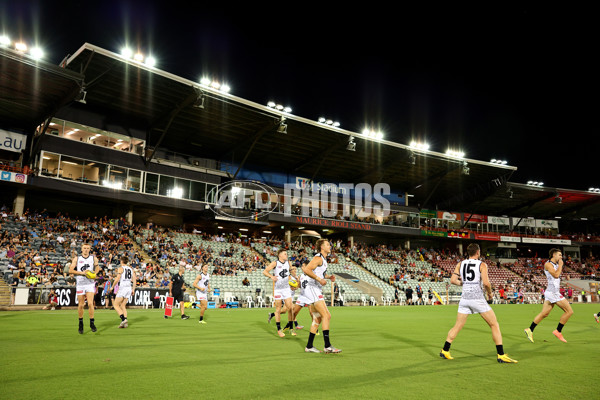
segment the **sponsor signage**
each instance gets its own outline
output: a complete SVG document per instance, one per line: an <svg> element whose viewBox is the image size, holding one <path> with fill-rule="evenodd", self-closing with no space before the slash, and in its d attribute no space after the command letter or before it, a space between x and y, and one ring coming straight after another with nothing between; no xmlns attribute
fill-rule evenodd
<svg viewBox="0 0 600 400"><path fill-rule="evenodd" d="M536 220L535 219L536 227L541 228L547 228L554 229L558 229L558 221L554 220Z"/></svg>
<svg viewBox="0 0 600 400"><path fill-rule="evenodd" d="M531 218L516 218L512 217L512 223L514 227L529 227L534 228L536 227L536 223L535 219Z"/></svg>
<svg viewBox="0 0 600 400"><path fill-rule="evenodd" d="M504 225L509 226L510 224L510 219L506 217L500 217L492 216L488 216L487 218L487 222L491 224L500 225Z"/></svg>
<svg viewBox="0 0 600 400"><path fill-rule="evenodd" d="M544 244L554 244L565 245L569 245L571 244L571 240L562 239L542 238L527 238L525 237L521 239L523 243Z"/></svg>
<svg viewBox="0 0 600 400"><path fill-rule="evenodd" d="M135 294L129 297L128 306L143 306L148 301L152 301L157 296L164 295L168 295L168 289L142 288L137 288L136 286ZM78 304L75 285L71 287L63 287L55 288L55 292L58 300L58 305L66 307L79 305ZM102 297L96 301L97 305L104 305L105 299Z"/></svg>
<svg viewBox="0 0 600 400"><path fill-rule="evenodd" d="M474 214L469 214L465 213L464 216L464 221L473 222L483 223L487 223L488 221L488 216L484 215Z"/></svg>
<svg viewBox="0 0 600 400"><path fill-rule="evenodd" d="M0 129L0 150L4 150L14 152L21 152L25 148L26 144L26 135L21 134Z"/></svg>
<svg viewBox="0 0 600 400"><path fill-rule="evenodd" d="M296 177L295 180L296 188L304 190L309 189L313 191L334 193L337 194L344 194L349 193L347 188L339 186L333 183L311 182L311 178L300 177Z"/></svg>
<svg viewBox="0 0 600 400"><path fill-rule="evenodd" d="M453 231L449 231L447 236L450 238L453 238L466 239L470 238L470 234L467 232Z"/></svg>
<svg viewBox="0 0 600 400"><path fill-rule="evenodd" d="M20 173L13 172L7 171L0 171L0 181L4 181L27 184L27 175Z"/></svg>
<svg viewBox="0 0 600 400"><path fill-rule="evenodd" d="M418 228L411 228L387 225L362 223L360 222L340 220L308 217L298 215L289 217L278 213L273 213L269 215L269 220L279 222L286 224L297 224L315 226L323 228L344 229L350 230L365 231L388 233L413 234L418 234L419 230Z"/></svg>
<svg viewBox="0 0 600 400"><path fill-rule="evenodd" d="M446 220L451 221L458 221L461 219L460 218L458 214L444 211L438 211L437 215L438 219Z"/></svg>
<svg viewBox="0 0 600 400"><path fill-rule="evenodd" d="M436 237L448 237L447 232L442 231L422 230L421 231L421 236Z"/></svg>
<svg viewBox="0 0 600 400"><path fill-rule="evenodd" d="M519 243L521 242L521 238L520 237L508 236L500 236L500 241L505 242L512 242Z"/></svg>
<svg viewBox="0 0 600 400"><path fill-rule="evenodd" d="M435 210L423 209L420 212L420 217L429 219L430 218L435 218L437 217L437 213Z"/></svg>
<svg viewBox="0 0 600 400"><path fill-rule="evenodd" d="M500 241L500 235L495 233L475 233L474 236L475 239L479 240L496 241Z"/></svg>

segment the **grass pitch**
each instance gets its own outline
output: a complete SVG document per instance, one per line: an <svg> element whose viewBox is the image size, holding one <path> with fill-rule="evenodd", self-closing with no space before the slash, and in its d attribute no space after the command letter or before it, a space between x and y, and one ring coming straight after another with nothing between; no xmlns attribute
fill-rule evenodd
<svg viewBox="0 0 600 400"><path fill-rule="evenodd" d="M174 318L165 321L162 310L129 310L129 329L116 329L120 321L115 311L96 310L97 333L90 332L86 309L84 335L77 334L77 310L0 312L0 393L6 399L188 399L195 398L218 399L324 398L331 399L410 399L521 398L598 398L595 384L600 357L600 326L591 315L600 310L599 304L573 304L574 315L562 331L569 343L562 343L552 335L562 311L557 308L534 331L535 344L527 340L523 332L542 305L494 305L503 335L505 351L519 364L498 364L490 330L480 316L471 316L450 349L455 360L440 359L439 352L455 319L457 306L368 307L332 307L331 341L333 345L344 350L341 354L304 354L310 323L307 310L301 311L298 321L307 327L296 336L276 337L274 321L267 325L267 309L226 309L206 310L206 325L198 324L199 310L187 310L190 320L181 320L177 309ZM316 336L315 347L323 349L323 336Z"/></svg>

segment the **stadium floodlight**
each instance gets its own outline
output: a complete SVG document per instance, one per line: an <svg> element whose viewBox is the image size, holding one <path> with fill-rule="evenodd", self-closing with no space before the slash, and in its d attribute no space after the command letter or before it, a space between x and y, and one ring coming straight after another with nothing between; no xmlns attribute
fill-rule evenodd
<svg viewBox="0 0 600 400"><path fill-rule="evenodd" d="M527 183L527 187L528 186L540 187L544 185L544 183L540 181L528 181Z"/></svg>
<svg viewBox="0 0 600 400"><path fill-rule="evenodd" d="M133 51L129 48L127 47L125 47L121 49L121 56L124 58L130 59L133 55Z"/></svg>
<svg viewBox="0 0 600 400"><path fill-rule="evenodd" d="M382 140L384 136L382 132L380 131L375 131L368 128L364 128L366 129L363 129L362 134L366 137L379 140Z"/></svg>
<svg viewBox="0 0 600 400"><path fill-rule="evenodd" d="M221 92L225 92L226 93L230 92L231 89L229 85L225 84L221 85L221 89L220 87Z"/></svg>
<svg viewBox="0 0 600 400"><path fill-rule="evenodd" d="M494 164L502 165L506 165L507 163L507 161L498 159L491 159L490 162Z"/></svg>
<svg viewBox="0 0 600 400"><path fill-rule="evenodd" d="M5 35L1 35L3 36L0 36L0 46L5 47L6 47L10 46L12 42L11 41L9 37Z"/></svg>
<svg viewBox="0 0 600 400"><path fill-rule="evenodd" d="M464 152L451 149L449 149L446 151L446 155L450 157L457 158L464 158L465 154Z"/></svg>
<svg viewBox="0 0 600 400"><path fill-rule="evenodd" d="M600 188L590 187L588 190L589 192L596 193L600 193Z"/></svg>
<svg viewBox="0 0 600 400"><path fill-rule="evenodd" d="M291 113L292 111L291 107L282 105L274 102L273 101L269 101L267 104L267 105L269 108L273 108L278 111L285 113Z"/></svg>
<svg viewBox="0 0 600 400"><path fill-rule="evenodd" d="M145 65L149 67L155 67L157 61L156 60L153 56L148 56L145 61Z"/></svg>
<svg viewBox="0 0 600 400"><path fill-rule="evenodd" d="M33 47L35 48L31 48L30 53L31 57L35 60L40 60L44 57L44 53L42 49L38 47Z"/></svg>
<svg viewBox="0 0 600 400"><path fill-rule="evenodd" d="M415 141L411 141L410 143L410 147L417 150L425 151L429 150L429 144L425 143L420 143Z"/></svg>
<svg viewBox="0 0 600 400"><path fill-rule="evenodd" d="M20 52L26 52L28 48L26 44L23 42L18 42L14 44L16 50Z"/></svg>
<svg viewBox="0 0 600 400"><path fill-rule="evenodd" d="M340 125L340 123L332 120L331 119L327 119L323 117L318 118L318 122L324 125L335 127L339 127Z"/></svg>
<svg viewBox="0 0 600 400"><path fill-rule="evenodd" d="M135 53L133 56L133 60L137 62L143 62L144 58L143 54L139 53Z"/></svg>

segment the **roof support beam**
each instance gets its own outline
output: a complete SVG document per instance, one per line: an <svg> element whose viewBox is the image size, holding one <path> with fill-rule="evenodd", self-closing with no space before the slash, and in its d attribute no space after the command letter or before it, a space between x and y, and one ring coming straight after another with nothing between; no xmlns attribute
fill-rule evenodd
<svg viewBox="0 0 600 400"><path fill-rule="evenodd" d="M498 214L502 215L506 214L507 215L511 214L521 209L526 208L526 211L530 209L534 205L539 202L543 201L552 197L555 197L555 193L554 192L550 193L545 193L539 197L506 209L499 211Z"/></svg>
<svg viewBox="0 0 600 400"><path fill-rule="evenodd" d="M169 130L170 127L174 119L181 111L183 109L189 106L195 102L197 98L197 95L195 91L193 91L174 109L169 113L167 122L165 126L162 130L162 133L157 142L153 147L152 153L146 157L145 162L146 166L148 166ZM146 146L150 143L147 141ZM150 128L151 131L154 128Z"/></svg>
<svg viewBox="0 0 600 400"><path fill-rule="evenodd" d="M268 124L254 134L252 143L250 147L246 153L238 168L233 176L233 179L235 179L247 160L253 149L258 142L265 133L273 129L274 125L272 125Z"/></svg>

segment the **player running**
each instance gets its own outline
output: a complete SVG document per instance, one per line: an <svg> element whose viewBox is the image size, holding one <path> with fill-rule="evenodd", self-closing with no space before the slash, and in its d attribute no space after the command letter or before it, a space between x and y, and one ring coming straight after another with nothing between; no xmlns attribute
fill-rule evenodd
<svg viewBox="0 0 600 400"><path fill-rule="evenodd" d="M116 277L109 291L113 291L118 284L118 288L115 299L113 303L114 308L121 320L121 322L118 328L128 328L127 309L126 307L129 297L135 294L136 281L137 279L134 271L129 265L129 258L123 255L120 259L120 266L118 267Z"/></svg>
<svg viewBox="0 0 600 400"><path fill-rule="evenodd" d="M336 281L334 275L326 275L327 265L327 257L331 251L331 243L326 239L318 239L315 246L318 252L309 263L309 264L303 267L303 272L308 277L306 285L306 289L304 293L308 304L312 304L311 308L311 312L313 319L310 330L309 338L304 352L318 353L322 352L314 347L313 342L319 326L321 323L324 341L324 353L339 353L342 351L336 348L331 345L329 336L331 315L327 307L322 291L322 287L327 284L327 278L332 282Z"/></svg>
<svg viewBox="0 0 600 400"><path fill-rule="evenodd" d="M86 273L97 274L100 269L98 260L95 255L90 254L91 249L91 245L87 243L83 243L81 247L81 255L74 257L69 269L69 274L75 275L76 281L76 292L78 303L78 309L79 325L78 332L82 335L84 331L83 322L84 306L87 299L88 306L88 313L90 320L90 327L93 333L97 331L94 321L94 297L96 290L96 286L94 278L88 278Z"/></svg>
<svg viewBox="0 0 600 400"><path fill-rule="evenodd" d="M450 354L450 347L453 341L464 326L469 315L479 313L490 327L497 351L497 361L500 363L517 363L518 361L510 358L504 353L500 328L495 314L486 300L483 290L485 287L490 303L493 297L492 290L488 275L488 265L480 260L480 250L479 245L472 243L467 248L469 258L457 264L451 279L451 283L459 286L463 285L463 291L459 303L456 322L448 333L446 341L443 348L440 353L440 357L447 359L454 359Z"/></svg>
<svg viewBox="0 0 600 400"><path fill-rule="evenodd" d="M545 298L542 310L533 320L529 328L524 329L527 338L533 343L533 332L536 326L545 318L549 315L556 304L564 311L560 319L556 330L552 332L558 339L566 343L567 342L562 335L562 329L566 323L573 314L573 311L568 301L564 296L560 294L560 275L562 272L563 267L562 252L558 249L554 248L549 251L550 259L545 263L544 270L547 280L547 287L544 293Z"/></svg>
<svg viewBox="0 0 600 400"><path fill-rule="evenodd" d="M275 317L278 335L283 338L285 335L281 328L281 320L282 306L284 303L288 314L288 322L285 329L291 329L291 335L296 337L296 333L293 328L293 323L294 319L293 312L292 293L289 285L290 269L287 252L285 249L279 249L276 260L272 262L263 270L263 274L274 282L274 289ZM296 280L298 276L292 275ZM273 274L269 271L273 270Z"/></svg>
<svg viewBox="0 0 600 400"><path fill-rule="evenodd" d="M198 274L193 284L196 289L196 297L200 304L200 311L199 324L207 324L204 320L204 314L207 308L207 295L211 290L209 282L210 278L208 271L209 267L207 263L202 266L201 274Z"/></svg>

